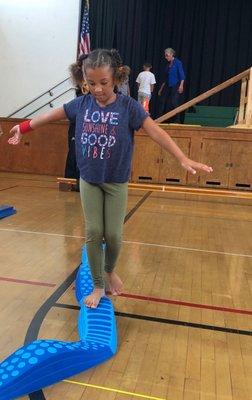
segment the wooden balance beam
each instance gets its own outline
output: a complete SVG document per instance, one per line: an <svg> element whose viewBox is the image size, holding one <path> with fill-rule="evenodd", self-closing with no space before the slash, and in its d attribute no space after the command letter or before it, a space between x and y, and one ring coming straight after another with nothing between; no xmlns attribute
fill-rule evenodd
<svg viewBox="0 0 252 400"><path fill-rule="evenodd" d="M63 178L59 177L58 179L57 177L57 181L59 185L59 190L62 191L71 191L76 189L77 187L77 180L75 179L67 178Z"/></svg>
<svg viewBox="0 0 252 400"><path fill-rule="evenodd" d="M187 109L204 100L217 93L239 81L250 76L251 73L251 81L249 86L250 94L250 98L252 95L252 68L250 68L220 84L205 92L201 94L189 101L172 110L156 119L156 123L161 123L171 118L177 114ZM249 112L249 118L247 118L246 124L249 124L252 119L252 103L251 99L248 108L247 115ZM237 119L241 122L241 116Z"/></svg>
<svg viewBox="0 0 252 400"><path fill-rule="evenodd" d="M129 189L138 190L151 191L155 191L169 193L177 193L184 194L199 195L221 197L233 198L246 199L252 199L252 192L244 191L239 191L219 189L199 188L188 187L182 186L178 186L155 184L129 183L128 185ZM71 191L77 184L77 180L68 178L57 178L57 182L59 183L59 191Z"/></svg>

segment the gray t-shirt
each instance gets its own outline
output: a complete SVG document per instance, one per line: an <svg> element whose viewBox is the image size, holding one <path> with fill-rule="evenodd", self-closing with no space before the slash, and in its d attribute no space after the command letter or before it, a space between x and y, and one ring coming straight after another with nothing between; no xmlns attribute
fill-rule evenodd
<svg viewBox="0 0 252 400"><path fill-rule="evenodd" d="M77 162L81 178L90 183L102 183L106 182L121 183L128 181L130 175L131 161L133 149L134 135L134 131L139 129L148 115L139 103L130 97L118 93L114 102L104 107L100 107L97 103L95 98L90 94L76 98L63 106L68 119L72 122L76 123L75 137Z"/></svg>
<svg viewBox="0 0 252 400"><path fill-rule="evenodd" d="M118 91L122 94L127 96L128 94L128 90L129 80L128 78L123 82L121 82L121 83L117 85Z"/></svg>

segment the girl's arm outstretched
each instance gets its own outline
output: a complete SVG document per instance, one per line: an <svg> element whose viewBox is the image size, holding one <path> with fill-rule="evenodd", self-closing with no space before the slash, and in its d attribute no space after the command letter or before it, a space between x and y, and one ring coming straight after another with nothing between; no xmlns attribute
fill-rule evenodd
<svg viewBox="0 0 252 400"><path fill-rule="evenodd" d="M27 126L29 124L30 129L26 129L26 133L30 130L32 130L44 125L49 122L55 121L67 118L63 107L61 107L46 113L40 115L35 117L27 123L26 122ZM22 123L17 125L16 125L12 128L10 132L10 133L14 135L8 139L8 143L14 145L15 145L19 144L23 133L25 133L25 131L22 132L22 127L20 130L20 125L22 125Z"/></svg>
<svg viewBox="0 0 252 400"><path fill-rule="evenodd" d="M206 165L201 163L196 162L190 159L186 156L172 139L167 132L162 129L148 116L144 121L142 127L147 134L156 142L162 147L176 157L180 163L182 167L194 175L196 172L196 170L202 170L206 172L211 172L213 171L212 167Z"/></svg>

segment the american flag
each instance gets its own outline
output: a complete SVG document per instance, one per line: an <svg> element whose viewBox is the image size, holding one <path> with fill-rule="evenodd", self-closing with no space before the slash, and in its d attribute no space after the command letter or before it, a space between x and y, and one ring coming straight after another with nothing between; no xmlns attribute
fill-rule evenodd
<svg viewBox="0 0 252 400"><path fill-rule="evenodd" d="M84 9L82 24L80 37L79 52L79 56L83 54L89 54L90 52L90 40L89 21L89 7L88 0L85 0L85 4Z"/></svg>

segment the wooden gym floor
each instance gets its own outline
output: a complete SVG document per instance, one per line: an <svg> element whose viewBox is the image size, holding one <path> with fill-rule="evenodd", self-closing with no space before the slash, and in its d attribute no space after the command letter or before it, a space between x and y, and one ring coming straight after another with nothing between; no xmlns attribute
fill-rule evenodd
<svg viewBox="0 0 252 400"><path fill-rule="evenodd" d="M117 316L119 347L117 355L104 364L37 393L30 398L34 400L68 400L107 399L127 400L141 398L177 400L248 400L252 398L251 294L252 280L252 200L130 190L124 233L124 242L117 269L124 282L123 296L113 299ZM55 177L7 173L0 173L0 204L8 204L17 208L17 214L0 220L0 244L1 248L0 283L1 302L0 307L0 358L3 359L24 343L40 337L74 341L78 339L76 325L78 311L74 295L74 273L80 262L81 248L84 242L84 226L78 192L59 192Z"/></svg>

